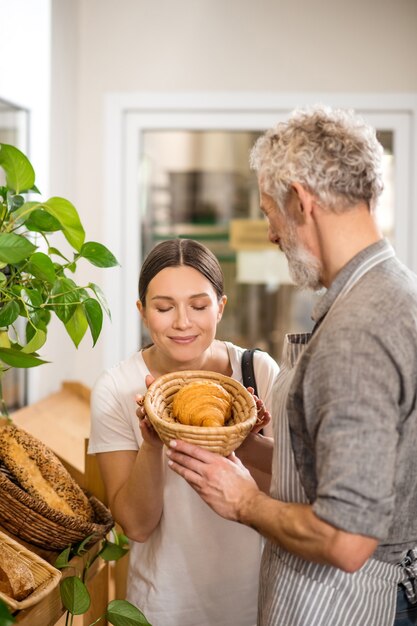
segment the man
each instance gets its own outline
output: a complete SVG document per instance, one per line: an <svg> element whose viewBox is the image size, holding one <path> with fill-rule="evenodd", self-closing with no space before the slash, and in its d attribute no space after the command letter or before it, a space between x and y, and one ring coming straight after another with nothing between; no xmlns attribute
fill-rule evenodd
<svg viewBox="0 0 417 626"><path fill-rule="evenodd" d="M290 119L262 135L252 151L251 163L258 175L262 210L269 222L269 238L285 252L294 281L303 288L327 288L314 313L315 326L312 336L289 336L287 355L276 385L274 412L275 447L259 435L251 435L242 448L241 459L257 457L259 466L273 465L270 497L260 492L241 462L233 455L225 459L178 440L169 451L171 469L183 476L220 516L251 526L267 538L260 575L259 626L380 626L417 624L416 584L417 526L417 400L417 277L399 262L377 227L373 212L382 190L381 167L382 150L374 131L352 113L317 107L306 111L296 111Z"/></svg>

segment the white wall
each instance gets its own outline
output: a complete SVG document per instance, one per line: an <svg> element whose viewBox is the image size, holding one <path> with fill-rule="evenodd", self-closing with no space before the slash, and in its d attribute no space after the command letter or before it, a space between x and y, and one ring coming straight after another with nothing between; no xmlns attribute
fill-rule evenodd
<svg viewBox="0 0 417 626"><path fill-rule="evenodd" d="M164 92L226 91L323 92L417 92L415 61L417 54L417 2L413 0L306 0L297 3L291 0L119 0L52 0L53 59L60 59L60 68L52 71L52 150L51 187L56 193L73 199L85 224L88 238L102 241L111 247L111 241L105 241L101 217L103 201L104 95L117 91L134 92L143 91ZM55 389L63 378L74 378L91 385L102 366L102 346L100 342L92 351L90 341L84 341L77 352L61 330L57 330L55 347L49 344L46 356L55 363L40 369L37 393L43 395ZM87 278L100 284L109 270L92 270L84 272ZM21 4L24 0L10 0L7 6Z"/></svg>
<svg viewBox="0 0 417 626"><path fill-rule="evenodd" d="M37 175L36 182L39 189L48 193L49 183L49 155L50 73L49 69L50 49L50 0L0 0L0 22L1 26L0 45L0 97L30 111L30 131L29 144L30 156Z"/></svg>

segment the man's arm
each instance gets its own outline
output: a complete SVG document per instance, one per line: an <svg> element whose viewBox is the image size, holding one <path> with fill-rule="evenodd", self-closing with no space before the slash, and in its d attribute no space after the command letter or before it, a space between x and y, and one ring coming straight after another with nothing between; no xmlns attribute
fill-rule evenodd
<svg viewBox="0 0 417 626"><path fill-rule="evenodd" d="M214 511L226 519L239 522L251 527L286 550L307 560L336 567L348 572L353 572L360 568L373 553L377 546L378 541L373 538L346 532L331 525L317 517L310 505L281 502L270 497L261 492L247 470L235 455L225 458L182 441L174 441L168 453L170 467L185 479Z"/></svg>

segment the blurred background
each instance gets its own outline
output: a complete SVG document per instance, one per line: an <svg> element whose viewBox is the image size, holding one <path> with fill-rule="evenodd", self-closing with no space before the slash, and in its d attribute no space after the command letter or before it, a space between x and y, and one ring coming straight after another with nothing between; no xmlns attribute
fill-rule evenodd
<svg viewBox="0 0 417 626"><path fill-rule="evenodd" d="M266 239L266 224L259 211L256 178L247 165L250 148L263 130L286 117L294 107L320 103L353 108L375 126L384 149L385 192L377 212L381 227L407 265L417 271L416 169L417 151L417 1L353 0L348 4L339 0L155 0L0 0L0 141L17 145L31 157L43 197L58 195L69 198L78 209L89 239L105 243L119 259L122 267L109 270L85 267L87 279L102 286L112 313L94 350L86 338L77 351L58 324L52 326L41 356L52 362L25 375L15 371L9 385L10 402L32 402L56 390L63 380L78 380L91 387L100 372L137 349L148 338L140 325L135 306L139 268L146 253L160 240L178 236L198 239L213 250L223 267L229 300L218 334L242 345L265 348L279 361L284 333L311 329L310 311L316 295L298 291L289 280L285 259Z"/></svg>

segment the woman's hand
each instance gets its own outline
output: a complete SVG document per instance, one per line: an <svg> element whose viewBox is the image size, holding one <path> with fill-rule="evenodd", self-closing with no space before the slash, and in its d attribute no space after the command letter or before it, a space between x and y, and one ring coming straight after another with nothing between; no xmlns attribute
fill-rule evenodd
<svg viewBox="0 0 417 626"><path fill-rule="evenodd" d="M254 394L254 389L251 387L247 387L248 391L253 395L256 405L257 411L257 420L251 432L255 434L260 432L264 428L271 422L271 415L269 411L265 407L263 401Z"/></svg>
<svg viewBox="0 0 417 626"><path fill-rule="evenodd" d="M163 444L148 418L145 411L144 404L144 396L138 394L135 399L137 404L136 414L139 420L139 426L144 442L155 448L163 449ZM153 381L153 376L147 375L145 381L148 388Z"/></svg>

